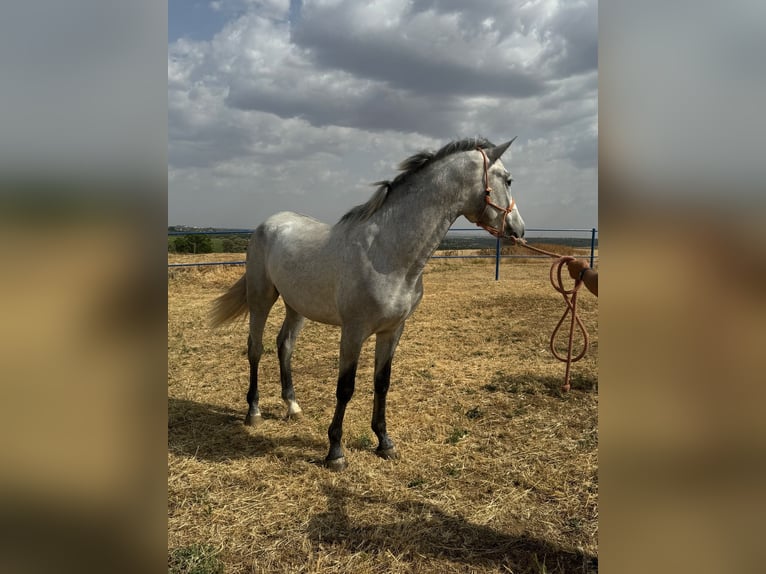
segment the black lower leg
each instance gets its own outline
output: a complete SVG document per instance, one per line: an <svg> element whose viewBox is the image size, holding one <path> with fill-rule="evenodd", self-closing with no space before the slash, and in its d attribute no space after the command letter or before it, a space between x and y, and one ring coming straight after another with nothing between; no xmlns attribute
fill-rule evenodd
<svg viewBox="0 0 766 574"><path fill-rule="evenodd" d="M246 422L251 422L252 417L261 416L258 405L259 401L258 382L258 370L259 358L253 347L253 341L251 336L248 336L248 356L250 367L250 374L249 387L246 398L248 403L248 413L246 418Z"/></svg>
<svg viewBox="0 0 766 574"><path fill-rule="evenodd" d="M285 401L295 401L295 395L291 371L291 363L289 354L285 350L284 343L278 347L278 354L280 365L280 379L282 391L281 397Z"/></svg>
<svg viewBox="0 0 766 574"><path fill-rule="evenodd" d="M330 426L328 430L328 435L330 446L326 461L330 461L344 457L341 441L343 432L342 427L346 406L352 397L354 392L357 364L353 363L348 369L340 374L338 381L336 396L336 409Z"/></svg>
<svg viewBox="0 0 766 574"><path fill-rule="evenodd" d="M379 444L377 450L380 452L385 451L389 451L394 448L394 444L388 436L386 428L386 399L388 390L390 385L391 365L390 358L375 375L375 390L372 423L372 429L378 438Z"/></svg>

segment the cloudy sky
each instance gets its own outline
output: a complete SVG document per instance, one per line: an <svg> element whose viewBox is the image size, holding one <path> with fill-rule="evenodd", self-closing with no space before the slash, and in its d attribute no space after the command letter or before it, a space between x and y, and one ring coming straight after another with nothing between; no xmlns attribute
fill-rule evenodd
<svg viewBox="0 0 766 574"><path fill-rule="evenodd" d="M333 223L352 206L366 201L373 191L370 182L395 177L398 162L423 149L437 149L451 140L481 135L497 143L519 137L502 159L514 176L513 194L528 227L597 227L597 3L592 0L488 0L473 2L450 0L218 0L168 0L168 224L253 228L272 213L290 209Z"/></svg>

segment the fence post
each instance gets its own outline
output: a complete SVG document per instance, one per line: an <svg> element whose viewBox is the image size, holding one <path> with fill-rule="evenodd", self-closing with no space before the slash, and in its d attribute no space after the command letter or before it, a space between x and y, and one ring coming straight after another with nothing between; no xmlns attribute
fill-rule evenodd
<svg viewBox="0 0 766 574"><path fill-rule="evenodd" d="M499 279L499 270L501 250L501 241L499 236L496 240L495 273L495 280L498 281Z"/></svg>
<svg viewBox="0 0 766 574"><path fill-rule="evenodd" d="M592 228L591 233L591 242L590 263L590 267L593 268L594 258L595 240L596 228Z"/></svg>

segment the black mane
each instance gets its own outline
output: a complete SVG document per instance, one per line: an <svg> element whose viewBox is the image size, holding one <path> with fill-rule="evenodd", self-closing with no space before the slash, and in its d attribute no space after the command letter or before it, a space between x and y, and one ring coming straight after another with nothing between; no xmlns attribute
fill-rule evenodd
<svg viewBox="0 0 766 574"><path fill-rule="evenodd" d="M401 171L393 180L384 180L373 183L377 188L370 200L351 209L340 219L339 223L354 221L365 221L382 206L391 191L406 178L434 162L452 154L469 151L478 148L487 149L495 146L490 141L482 137L474 137L450 142L437 151L425 150L417 153L402 161L397 168Z"/></svg>

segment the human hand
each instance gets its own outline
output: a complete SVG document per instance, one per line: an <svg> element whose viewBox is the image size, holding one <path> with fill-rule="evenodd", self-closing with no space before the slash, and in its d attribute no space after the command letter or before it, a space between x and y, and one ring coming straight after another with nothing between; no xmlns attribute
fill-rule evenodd
<svg viewBox="0 0 766 574"><path fill-rule="evenodd" d="M586 269L590 268L590 266L586 260L582 259L574 259L567 262L567 265L570 276L575 280L581 280L581 273Z"/></svg>

